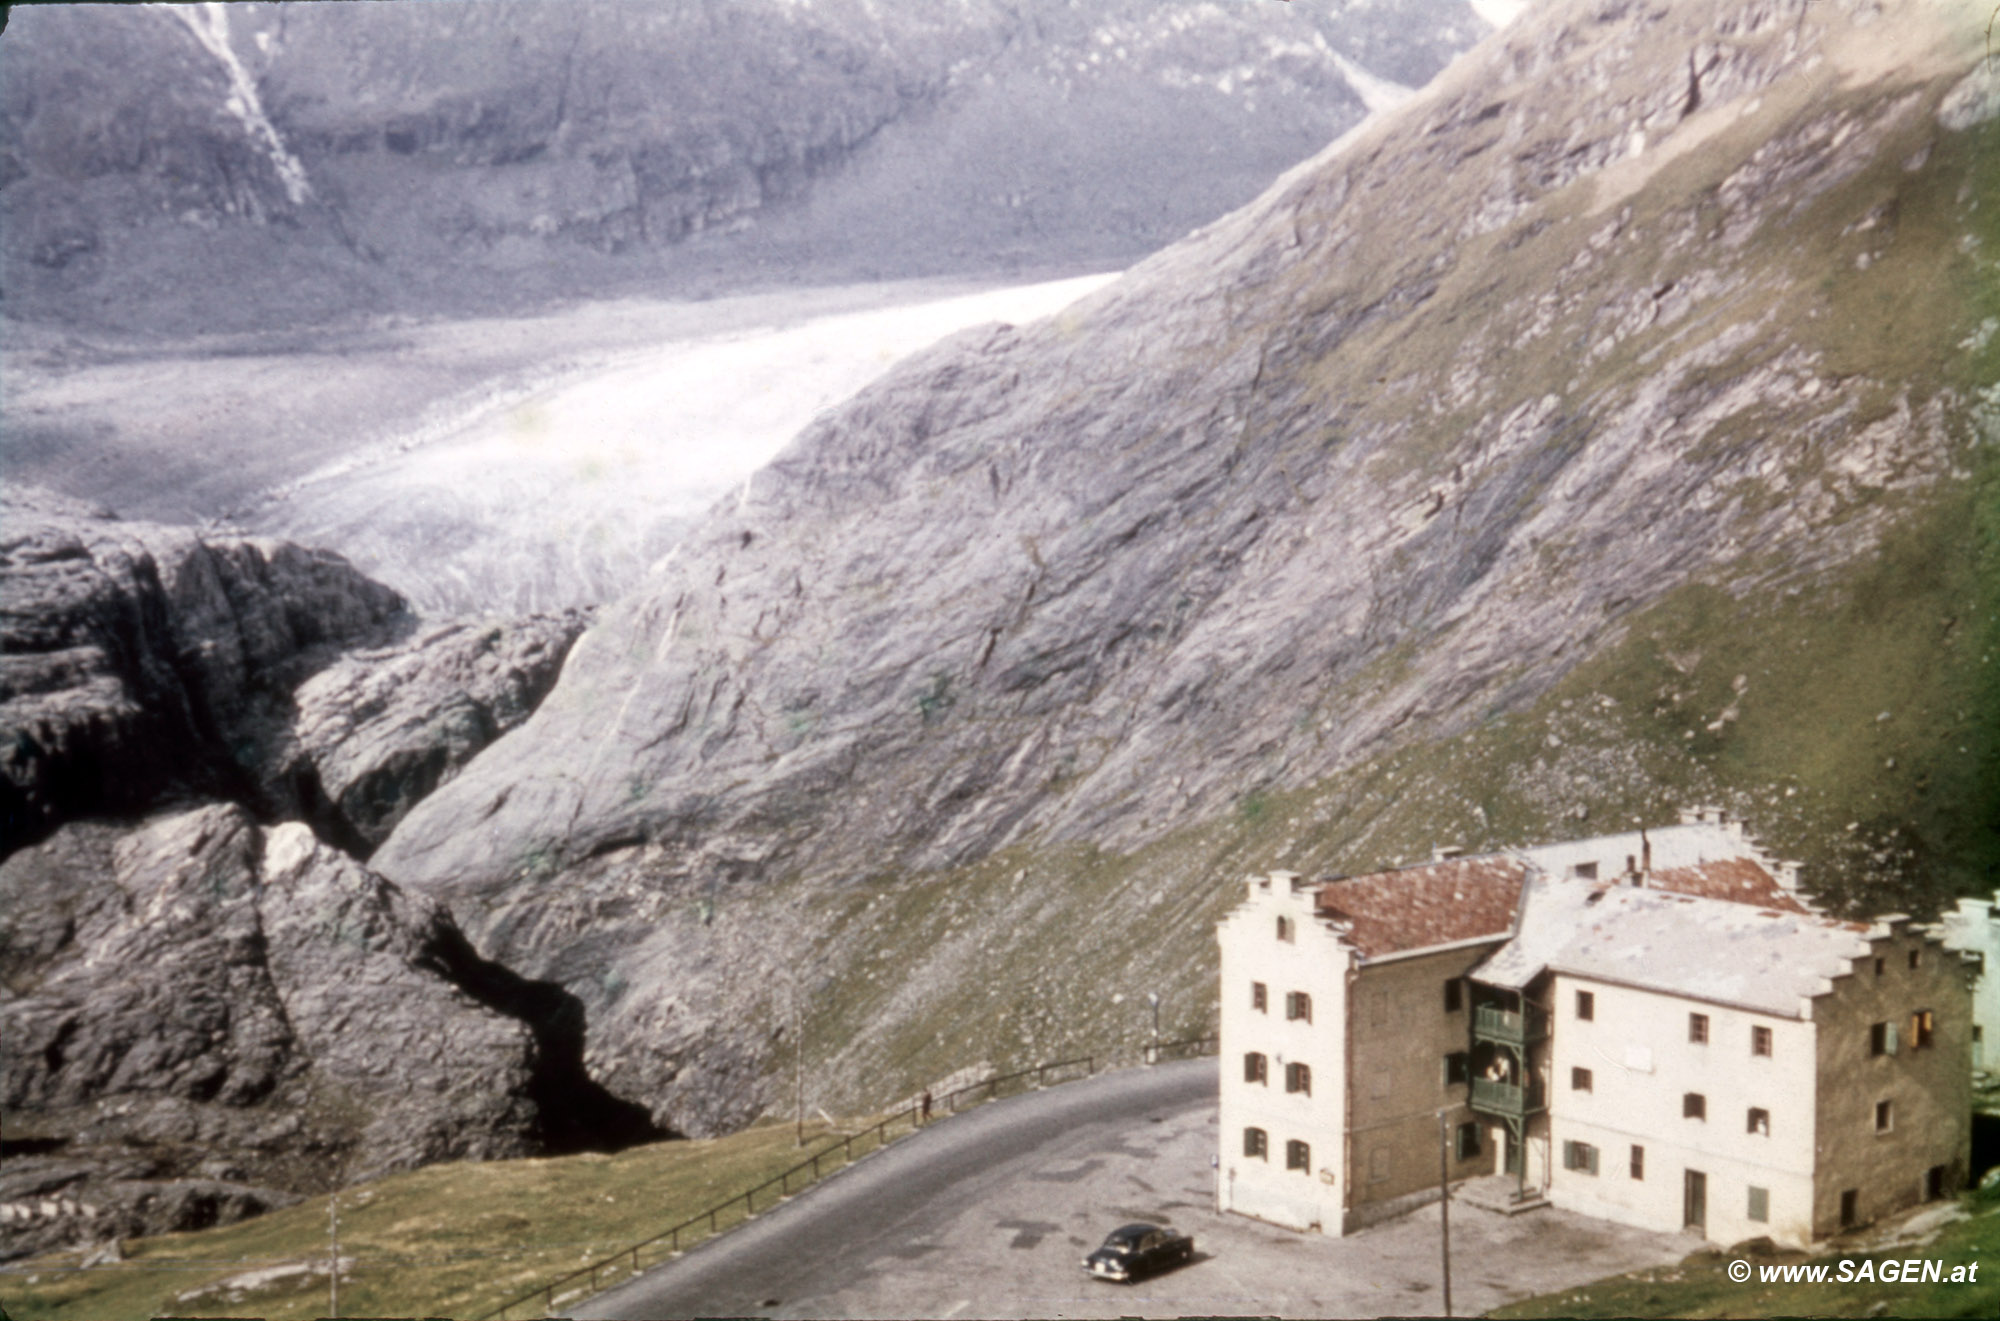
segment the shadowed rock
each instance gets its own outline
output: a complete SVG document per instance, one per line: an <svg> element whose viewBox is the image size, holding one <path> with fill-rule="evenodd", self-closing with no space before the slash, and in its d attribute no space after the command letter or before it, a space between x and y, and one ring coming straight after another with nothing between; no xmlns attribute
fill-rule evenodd
<svg viewBox="0 0 2000 1321"><path fill-rule="evenodd" d="M0 1253L83 1239L202 1226L281 1204L290 1195L447 1158L490 1158L621 1145L656 1135L640 1110L612 1099L582 1074L582 1009L561 989L530 983L475 956L445 911L375 875L293 823L262 831L236 806L213 806L157 819L131 830L76 824L0 864L0 1097L12 1134L26 1127L38 1144L9 1159L0 1197ZM35 1209L61 1189L61 1215Z"/></svg>

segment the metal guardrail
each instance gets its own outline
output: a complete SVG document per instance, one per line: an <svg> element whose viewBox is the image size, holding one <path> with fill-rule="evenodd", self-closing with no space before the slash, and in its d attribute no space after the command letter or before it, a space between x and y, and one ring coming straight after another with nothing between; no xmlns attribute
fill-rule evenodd
<svg viewBox="0 0 2000 1321"><path fill-rule="evenodd" d="M579 1281L587 1280L590 1293L598 1290L600 1272L623 1265L627 1279L640 1273L642 1257L650 1253L656 1262L681 1251L683 1238L699 1228L704 1239L755 1215L755 1197L779 1189L767 1206L792 1193L791 1179L799 1177L801 1191L829 1173L890 1144L894 1127L906 1123L912 1133L927 1121L920 1102L902 1108L868 1128L832 1142L808 1158L760 1184L696 1214L651 1237L621 1249L522 1294L477 1317L473 1321L500 1321L516 1308L541 1300L543 1317L554 1313L556 1296L572 1292ZM958 1114L963 1099L983 1093L979 1100L995 1099L1006 1085L1033 1077L1035 1088L1090 1077L1097 1071L1097 1056L1091 1055L1055 1061L984 1079L932 1098L933 1105ZM1187 1058L1209 1053L1220 1045L1216 1036L1149 1044L1143 1052L1143 1063L1152 1064L1168 1058ZM741 1206L742 1217L728 1226L721 1225L721 1218ZM855 1144L875 1137L875 1146L856 1152ZM840 1165L830 1163L837 1151Z"/></svg>

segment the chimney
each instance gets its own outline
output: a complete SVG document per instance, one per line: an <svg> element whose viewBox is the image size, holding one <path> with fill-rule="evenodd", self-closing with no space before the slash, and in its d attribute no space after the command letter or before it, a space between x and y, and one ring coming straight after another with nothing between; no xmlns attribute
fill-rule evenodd
<svg viewBox="0 0 2000 1321"><path fill-rule="evenodd" d="M1651 847L1649 838L1644 827L1640 827L1640 835L1642 847L1640 861L1640 875L1642 879L1650 875L1652 860Z"/></svg>

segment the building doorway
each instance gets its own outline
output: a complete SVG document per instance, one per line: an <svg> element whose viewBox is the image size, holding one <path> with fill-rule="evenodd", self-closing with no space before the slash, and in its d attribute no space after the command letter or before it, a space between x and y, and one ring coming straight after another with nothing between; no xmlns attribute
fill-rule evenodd
<svg viewBox="0 0 2000 1321"><path fill-rule="evenodd" d="M1706 1177L1704 1172L1690 1169L1684 1173L1684 1229L1705 1235L1706 1223Z"/></svg>
<svg viewBox="0 0 2000 1321"><path fill-rule="evenodd" d="M1511 1130L1504 1130L1502 1135L1504 1154L1503 1173L1519 1177L1523 1172L1523 1158L1522 1145Z"/></svg>

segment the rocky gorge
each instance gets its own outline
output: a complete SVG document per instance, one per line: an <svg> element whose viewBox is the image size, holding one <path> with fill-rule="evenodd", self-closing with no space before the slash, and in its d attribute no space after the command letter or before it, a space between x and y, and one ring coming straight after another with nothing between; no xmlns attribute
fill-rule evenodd
<svg viewBox="0 0 2000 1321"><path fill-rule="evenodd" d="M1993 279L2000 82L1984 62L1976 7L1947 0L1555 0L1522 19L1262 193L1049 320L961 332L826 413L649 571L643 587L584 618L421 624L332 557L254 540L122 524L51 496L20 497L6 524L11 817L27 841L6 859L6 1120L35 1125L18 1196L116 1206L112 1186L150 1179L241 1209L305 1186L279 1162L305 1159L322 1180L414 1161L737 1127L784 1104L795 1049L816 1105L865 1110L959 1069L1131 1046L1149 990L1174 1035L1202 1032L1214 1007L1212 927L1245 870L1356 871L1451 844L1495 848L1716 801L1747 817L1830 907L1914 910L2000 884L1999 506L2000 282ZM159 1147L144 1172L94 1156L127 1132ZM299 618L258 605L275 575Z"/></svg>

